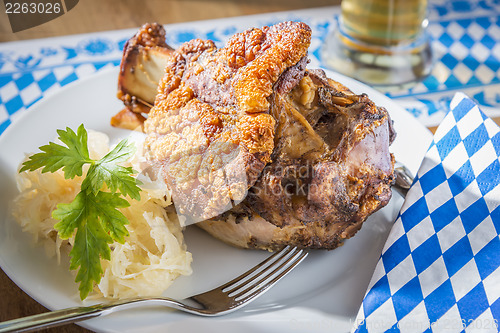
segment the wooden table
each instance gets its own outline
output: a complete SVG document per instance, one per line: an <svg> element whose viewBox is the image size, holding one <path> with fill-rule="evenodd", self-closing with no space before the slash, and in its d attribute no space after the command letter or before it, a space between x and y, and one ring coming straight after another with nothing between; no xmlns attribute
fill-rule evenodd
<svg viewBox="0 0 500 333"><path fill-rule="evenodd" d="M12 33L4 8L0 4L0 42L50 37L63 35L94 32L138 27L147 22L158 22L164 24L229 17L279 11L284 11L332 5L338 5L341 0L247 0L243 1L233 0L88 0L81 0L76 7L61 17L34 28L16 33ZM0 321L46 312L46 309L26 294L9 279L4 272L0 269ZM76 325L69 325L63 327L45 330L41 332L91 332Z"/></svg>
<svg viewBox="0 0 500 333"><path fill-rule="evenodd" d="M16 33L12 33L4 8L0 4L0 42L7 41L31 39L73 34L94 32L138 27L147 22L157 22L165 24L230 17L280 11L285 11L335 5L340 5L340 0L212 0L80 0L76 7L61 17L34 28Z"/></svg>

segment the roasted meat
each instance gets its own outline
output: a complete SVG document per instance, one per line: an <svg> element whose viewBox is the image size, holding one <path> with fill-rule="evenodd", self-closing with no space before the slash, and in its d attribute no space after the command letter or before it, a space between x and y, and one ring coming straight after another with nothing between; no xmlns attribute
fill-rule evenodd
<svg viewBox="0 0 500 333"><path fill-rule="evenodd" d="M159 83L156 99L143 126L147 136L144 149L148 158L170 186L176 209L215 237L235 246L273 250L288 245L310 248L333 249L357 232L368 216L388 203L391 193L394 159L388 149L395 136L388 111L375 105L366 95L355 95L346 86L327 78L321 70L307 70L307 53L311 32L305 23L285 22L274 26L248 30L232 37L224 47L219 49L211 41L191 40L166 56L165 74ZM142 39L157 41L165 36L161 29L150 29L151 36ZM129 90L122 83L121 90Z"/></svg>
<svg viewBox="0 0 500 333"><path fill-rule="evenodd" d="M143 26L132 38L127 41L124 47L124 52L120 67L118 82L118 98L123 101L125 108L111 119L111 125L118 127L129 129L138 129L143 130L143 123L146 119L145 116L149 111L155 100L159 81L163 76L165 67L170 58L173 53L173 49L166 44L164 27L157 23L147 24Z"/></svg>
<svg viewBox="0 0 500 333"><path fill-rule="evenodd" d="M275 135L275 147L269 163L242 203L217 218L199 223L201 227L214 236L236 246L274 250L290 244L301 247L334 249L355 234L369 215L387 204L390 199L394 160L388 149L395 135L387 110L375 106L366 95L355 95L342 85L326 78L322 72L310 71L289 93L284 95L276 93L272 96L270 113L279 120Z"/></svg>
<svg viewBox="0 0 500 333"><path fill-rule="evenodd" d="M269 99L273 92L273 87L283 73L300 62L307 54L311 31L306 24L289 22L261 29L255 29L233 36L224 48L218 49L212 41L193 40L186 43L176 50L165 68L165 75L160 81L155 103L144 125L146 134L145 149L150 159L163 169L165 178L171 187L178 211L195 222L217 216L245 198L248 188L254 184L270 157L274 147L275 118L269 113L270 105Z"/></svg>

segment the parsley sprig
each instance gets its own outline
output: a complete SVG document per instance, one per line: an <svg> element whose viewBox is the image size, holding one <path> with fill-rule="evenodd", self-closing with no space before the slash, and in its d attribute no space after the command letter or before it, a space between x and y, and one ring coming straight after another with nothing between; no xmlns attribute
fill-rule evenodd
<svg viewBox="0 0 500 333"><path fill-rule="evenodd" d="M135 145L123 140L111 151L101 159L97 160L90 159L87 142L87 132L82 123L75 133L72 129L58 130L59 139L63 145L52 142L40 147L40 152L31 156L24 162L20 172L27 171L32 171L42 168L42 173L62 170L66 179L72 179L76 176L82 176L84 165L90 165L82 183L80 191L71 203L60 203L52 213L52 217L59 221L54 227L58 232L60 239L67 239L75 235L74 244L70 254L70 269L74 270L79 268L75 281L80 283L79 288L81 300L85 299L93 289L94 283L99 283L103 273L100 258L110 260L110 249L109 245L115 241L122 243L128 234L126 226L128 222L125 216L117 209L127 207L131 204L123 197L128 196L133 199L140 200L140 191L138 180L132 176L136 172L130 167L124 167L119 164L131 158L135 152Z"/></svg>

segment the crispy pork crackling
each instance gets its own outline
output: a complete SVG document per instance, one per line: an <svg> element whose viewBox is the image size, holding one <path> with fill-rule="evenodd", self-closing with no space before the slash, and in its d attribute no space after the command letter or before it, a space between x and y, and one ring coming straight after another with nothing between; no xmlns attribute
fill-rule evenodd
<svg viewBox="0 0 500 333"><path fill-rule="evenodd" d="M233 36L223 48L217 48L213 42L196 39L182 45L174 51L164 44L164 30L158 25L145 25L131 41L125 51L120 74L120 96L125 98L126 112L147 118L143 125L147 138L145 144L146 155L172 189L176 210L212 235L234 246L273 250L288 245L310 248L333 249L355 234L369 215L386 205L390 199L394 160L388 149L395 136L389 114L384 108L378 107L365 95L356 95L343 85L326 77L323 71L306 69L311 30L305 23L284 22L273 26L247 30ZM134 88L140 92L132 97L130 85L135 72L148 71L129 55L139 43L141 62L151 62L150 50L163 55L166 62L164 76L160 79L153 107L149 110L151 92L143 86ZM144 46L133 39L138 37L149 42Z"/></svg>

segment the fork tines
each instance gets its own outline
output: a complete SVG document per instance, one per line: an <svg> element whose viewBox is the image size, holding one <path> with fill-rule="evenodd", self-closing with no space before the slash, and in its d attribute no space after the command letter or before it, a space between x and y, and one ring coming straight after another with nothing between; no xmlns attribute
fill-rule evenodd
<svg viewBox="0 0 500 333"><path fill-rule="evenodd" d="M287 246L271 256L250 270L238 277L221 286L223 292L228 293L228 296L234 297L236 301L247 301L266 291L281 279L306 257L308 253L301 249L294 247Z"/></svg>

